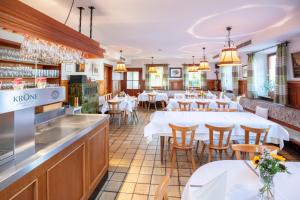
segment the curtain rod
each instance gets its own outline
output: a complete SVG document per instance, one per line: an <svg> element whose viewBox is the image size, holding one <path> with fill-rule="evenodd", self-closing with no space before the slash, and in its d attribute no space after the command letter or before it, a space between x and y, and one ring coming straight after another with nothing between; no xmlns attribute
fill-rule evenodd
<svg viewBox="0 0 300 200"><path fill-rule="evenodd" d="M271 46L263 49L252 52L249 54L253 54L263 51L276 47L280 44L286 44L287 45L291 42L286 41L285 42L276 44L276 45Z"/></svg>

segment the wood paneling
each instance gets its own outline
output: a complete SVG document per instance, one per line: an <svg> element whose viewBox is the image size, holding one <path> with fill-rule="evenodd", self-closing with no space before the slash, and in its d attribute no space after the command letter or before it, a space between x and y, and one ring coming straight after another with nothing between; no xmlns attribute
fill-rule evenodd
<svg viewBox="0 0 300 200"><path fill-rule="evenodd" d="M101 97L102 96L106 94L105 91L105 81L103 80L97 80L98 84L98 93Z"/></svg>
<svg viewBox="0 0 300 200"><path fill-rule="evenodd" d="M38 183L37 179L27 185L11 198L10 200L37 200L38 198Z"/></svg>
<svg viewBox="0 0 300 200"><path fill-rule="evenodd" d="M104 169L106 169L108 164L108 139L107 134L103 134L103 132L108 130L101 129L103 130L98 130L94 135L89 138L88 145L88 162L90 167L89 168L89 189L93 187L95 187L99 180L99 177L103 176L105 172Z"/></svg>
<svg viewBox="0 0 300 200"><path fill-rule="evenodd" d="M238 91L239 95L246 95L247 93L247 80L239 80L238 83Z"/></svg>
<svg viewBox="0 0 300 200"><path fill-rule="evenodd" d="M219 91L221 90L221 82L220 80L208 79L207 82L207 86L208 90L216 91L214 90L218 89L216 90Z"/></svg>
<svg viewBox="0 0 300 200"><path fill-rule="evenodd" d="M300 81L289 81L288 84L288 94L289 106L299 109L300 109Z"/></svg>
<svg viewBox="0 0 300 200"><path fill-rule="evenodd" d="M88 199L96 187L107 173L108 169L108 154L109 150L108 141L109 121L107 119L84 136L59 152L44 163L22 177L7 187L0 191L0 200L18 199L22 200L45 199L51 200L52 199Z"/></svg>
<svg viewBox="0 0 300 200"><path fill-rule="evenodd" d="M7 40L0 38L0 46L3 46L11 48L20 49L21 45L21 43L19 43Z"/></svg>
<svg viewBox="0 0 300 200"><path fill-rule="evenodd" d="M169 80L169 86L170 90L181 90L185 89L183 87L183 79L180 79L176 80Z"/></svg>
<svg viewBox="0 0 300 200"><path fill-rule="evenodd" d="M112 93L112 80L113 66L105 64L104 67L104 90L105 90L104 94Z"/></svg>
<svg viewBox="0 0 300 200"><path fill-rule="evenodd" d="M85 176L85 155L84 153L85 149L85 145L83 144L68 155L53 166L47 171L47 200L68 199L80 199L84 196Z"/></svg>
<svg viewBox="0 0 300 200"><path fill-rule="evenodd" d="M88 57L103 57L104 50L100 47L99 42L95 41L65 25L46 15L17 0L0 0L0 21L1 27L14 31L18 33L30 35L53 42L65 45L82 51L87 54Z"/></svg>

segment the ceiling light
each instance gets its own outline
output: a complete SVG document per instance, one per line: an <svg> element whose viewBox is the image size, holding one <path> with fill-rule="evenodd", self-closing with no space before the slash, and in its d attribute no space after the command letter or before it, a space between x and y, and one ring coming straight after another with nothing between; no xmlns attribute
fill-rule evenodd
<svg viewBox="0 0 300 200"><path fill-rule="evenodd" d="M225 48L223 48L220 55L219 60L218 66L222 67L225 66L237 66L241 65L241 63L240 58L239 58L237 49L234 45L231 39L230 38L230 32L232 28L231 27L227 27L226 30L228 31L228 35L227 37L228 41L226 43L228 44L225 44Z"/></svg>
<svg viewBox="0 0 300 200"><path fill-rule="evenodd" d="M151 57L152 61L152 64L149 66L148 73L157 73L157 70L153 63L153 61L154 57Z"/></svg>
<svg viewBox="0 0 300 200"><path fill-rule="evenodd" d="M205 51L205 47L203 47L203 60L201 60L199 66L198 70L201 71L209 71L212 69L210 69L208 61L206 60Z"/></svg>
<svg viewBox="0 0 300 200"><path fill-rule="evenodd" d="M124 51L120 50L120 59L117 63L117 65L114 70L114 72L121 73L127 72L127 68L126 68L124 60L125 60L122 56L122 52Z"/></svg>
<svg viewBox="0 0 300 200"><path fill-rule="evenodd" d="M193 62L192 66L189 66L188 68L188 72L198 72L198 68L194 63L194 56L192 56L193 58Z"/></svg>

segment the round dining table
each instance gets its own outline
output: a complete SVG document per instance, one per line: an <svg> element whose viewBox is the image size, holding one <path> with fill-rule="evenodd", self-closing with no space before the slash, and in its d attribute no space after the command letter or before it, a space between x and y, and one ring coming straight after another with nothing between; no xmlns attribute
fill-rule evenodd
<svg viewBox="0 0 300 200"><path fill-rule="evenodd" d="M211 162L202 166L195 171L187 183L182 194L182 200L208 200L214 199L219 200L223 199L230 200L254 200L259 199L259 188L262 186L259 180L258 171L249 161L237 160L224 160L220 161ZM298 192L300 179L300 162L286 162L285 164L289 172L290 173L279 173L274 176L274 186L275 200L299 200L300 196Z"/></svg>

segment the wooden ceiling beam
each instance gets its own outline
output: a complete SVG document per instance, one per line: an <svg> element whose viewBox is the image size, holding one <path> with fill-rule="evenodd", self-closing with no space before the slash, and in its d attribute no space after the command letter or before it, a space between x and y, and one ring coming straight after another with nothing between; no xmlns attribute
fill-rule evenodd
<svg viewBox="0 0 300 200"><path fill-rule="evenodd" d="M104 49L100 48L100 43L80 33L65 25L25 4L18 0L0 0L0 27L13 31L17 33L28 35L43 39L52 42L61 44L81 51L86 55L90 57L99 58L103 58Z"/></svg>

